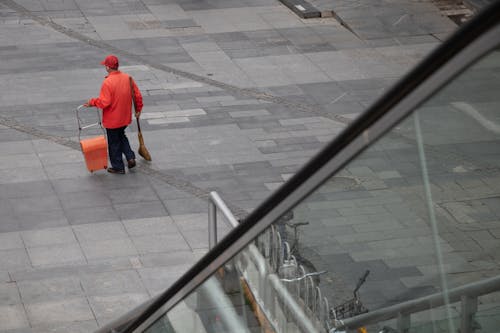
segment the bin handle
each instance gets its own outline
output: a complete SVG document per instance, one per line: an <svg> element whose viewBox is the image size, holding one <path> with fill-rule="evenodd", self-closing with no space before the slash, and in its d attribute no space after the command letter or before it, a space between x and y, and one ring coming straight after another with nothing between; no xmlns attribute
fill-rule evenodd
<svg viewBox="0 0 500 333"><path fill-rule="evenodd" d="M79 143L81 140L81 134L82 130L92 127L93 127L98 125L101 129L104 135L106 134L104 129L102 125L99 109L96 108L96 110L98 122L89 125L83 126L82 127L83 121L80 117L79 112L84 108L88 108L84 105L79 105L76 109L76 115L78 126L78 131L79 129L78 136Z"/></svg>

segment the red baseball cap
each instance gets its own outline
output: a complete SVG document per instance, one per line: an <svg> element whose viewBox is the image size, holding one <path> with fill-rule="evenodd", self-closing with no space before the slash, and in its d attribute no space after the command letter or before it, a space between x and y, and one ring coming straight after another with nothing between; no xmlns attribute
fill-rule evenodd
<svg viewBox="0 0 500 333"><path fill-rule="evenodd" d="M117 57L114 55L108 55L100 64L111 68L112 69L117 69L119 65L119 61Z"/></svg>

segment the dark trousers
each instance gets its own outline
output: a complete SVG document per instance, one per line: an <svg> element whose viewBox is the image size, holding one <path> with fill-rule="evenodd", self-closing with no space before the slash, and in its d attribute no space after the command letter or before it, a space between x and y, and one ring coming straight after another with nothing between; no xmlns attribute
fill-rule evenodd
<svg viewBox="0 0 500 333"><path fill-rule="evenodd" d="M108 145L108 150L111 166L115 169L120 170L124 170L124 165L122 155L123 154L127 160L135 159L135 155L131 148L128 140L125 134L125 130L127 126L113 129L106 129Z"/></svg>

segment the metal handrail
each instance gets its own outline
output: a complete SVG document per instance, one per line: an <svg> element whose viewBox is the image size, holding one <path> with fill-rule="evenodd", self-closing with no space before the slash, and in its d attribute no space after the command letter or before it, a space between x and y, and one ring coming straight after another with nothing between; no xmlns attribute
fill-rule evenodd
<svg viewBox="0 0 500 333"><path fill-rule="evenodd" d="M236 227L239 225L239 221L235 218L231 211L221 197L215 191L211 191L209 195L208 221L209 243L209 249L212 249L217 243L217 209L221 212L234 229Z"/></svg>
<svg viewBox="0 0 500 333"><path fill-rule="evenodd" d="M367 325L391 319L404 317L419 312L445 305L445 300L442 292L390 306L346 319L334 321L336 329L355 329ZM496 291L500 291L500 275L491 278L471 283L452 289L448 291L448 297L450 302L456 302L460 301L465 302L477 301L477 297ZM469 332L467 329L461 332Z"/></svg>
<svg viewBox="0 0 500 333"><path fill-rule="evenodd" d="M268 273L267 267L264 259L254 244L250 244L249 250L246 254L252 262L254 262L259 272L260 278L260 285L265 287L267 279L272 290L279 300L286 304L297 325L304 332L313 333L318 331L299 305L295 301L289 291L285 288L277 275ZM217 209L220 211L233 227L236 227L239 223L223 200L216 192L212 191L209 195L209 225L208 229L209 233L209 244L210 248L216 245L217 237Z"/></svg>

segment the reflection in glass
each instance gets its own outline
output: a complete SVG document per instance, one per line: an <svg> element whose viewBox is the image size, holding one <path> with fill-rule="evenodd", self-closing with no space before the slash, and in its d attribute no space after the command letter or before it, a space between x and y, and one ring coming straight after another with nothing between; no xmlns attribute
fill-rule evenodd
<svg viewBox="0 0 500 333"><path fill-rule="evenodd" d="M335 321L453 288L499 274L500 268L500 52L494 52L470 68L322 185L291 211L283 216L193 293L149 328L146 332L329 332L334 327ZM411 315L410 332L455 332L460 325L460 303L450 303L445 301L445 305ZM496 293L479 297L478 310L472 324L483 328L482 332L492 332L499 327L500 299ZM370 333L396 326L395 319L366 327Z"/></svg>

